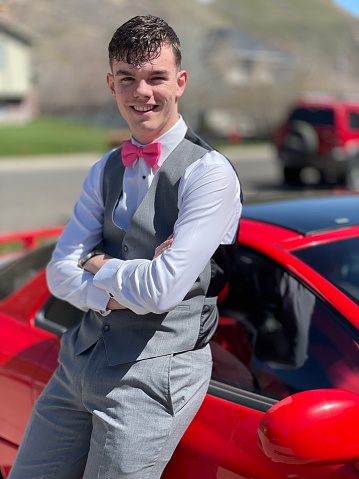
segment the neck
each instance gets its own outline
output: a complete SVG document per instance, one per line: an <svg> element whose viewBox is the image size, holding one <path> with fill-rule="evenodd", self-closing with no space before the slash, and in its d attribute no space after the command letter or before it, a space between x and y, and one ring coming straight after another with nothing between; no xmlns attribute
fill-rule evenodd
<svg viewBox="0 0 359 479"><path fill-rule="evenodd" d="M176 117L173 122L168 122L163 128L156 130L145 132L139 132L131 131L132 137L135 141L142 145L145 145L153 142L157 140L175 126L181 117L178 113Z"/></svg>

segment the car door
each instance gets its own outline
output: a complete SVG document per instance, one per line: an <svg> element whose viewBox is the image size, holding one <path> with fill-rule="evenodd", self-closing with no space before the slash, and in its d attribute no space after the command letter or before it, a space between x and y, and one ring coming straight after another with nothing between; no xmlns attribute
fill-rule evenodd
<svg viewBox="0 0 359 479"><path fill-rule="evenodd" d="M56 346L52 338L22 322L8 315L0 314L0 320L2 332L0 336L0 466L10 467L14 459L32 410L34 401L33 390L33 380L41 374L43 363L49 356ZM48 381L49 375L44 378L42 386Z"/></svg>
<svg viewBox="0 0 359 479"><path fill-rule="evenodd" d="M295 393L311 389L334 388L345 388L359 394L359 361L358 334L343 317L306 286L277 263L251 248L240 246L237 252L234 275L226 298L219 306L221 315L217 331L211 343L213 362L212 381L206 398L199 412L183 438L162 478L241 479L285 478L308 479L346 479L358 477L353 464L340 464L329 466L280 464L266 458L257 445L257 429L265 411L278 401Z"/></svg>
<svg viewBox="0 0 359 479"><path fill-rule="evenodd" d="M15 450L21 439L32 409L33 403L32 387L34 379L41 369L43 361L47 358L56 345L56 338L33 326L33 310L37 308L47 290L44 278L39 272L46 263L48 255L46 248L39 248L16 258L1 268L0 279L0 322L1 326L0 345L0 462L3 460L2 450ZM49 375L44 379L43 385L47 382ZM57 358L58 347L54 354Z"/></svg>

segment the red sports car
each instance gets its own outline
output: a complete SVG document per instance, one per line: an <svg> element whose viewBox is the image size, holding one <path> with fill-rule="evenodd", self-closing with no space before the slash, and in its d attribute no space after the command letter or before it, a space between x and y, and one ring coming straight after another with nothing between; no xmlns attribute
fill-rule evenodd
<svg viewBox="0 0 359 479"><path fill-rule="evenodd" d="M163 479L287 479L358 478L359 470L359 368L359 195L343 195L275 201L245 205L240 227L239 242L233 267L233 276L220 295L220 323L211 343L214 363L212 380L205 401L163 474ZM30 245L26 253L9 258L8 252L0 268L0 470L4 479L8 474L34 403L56 366L61 333L82 318L82 313L66 303L50 296L45 281L44 268L50 257L53 241L34 247L37 237L58 235L57 229L3 238L3 243L11 239L24 240Z"/></svg>

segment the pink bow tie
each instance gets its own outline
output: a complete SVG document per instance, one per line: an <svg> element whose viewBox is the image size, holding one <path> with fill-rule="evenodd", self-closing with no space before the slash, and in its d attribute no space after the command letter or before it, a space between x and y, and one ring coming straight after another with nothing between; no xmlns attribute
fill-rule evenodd
<svg viewBox="0 0 359 479"><path fill-rule="evenodd" d="M161 151L161 143L157 142L151 143L147 145L142 148L138 147L129 141L123 142L122 151L122 160L125 167L131 166L135 160L139 157L143 157L146 163L152 168L156 168L160 157Z"/></svg>

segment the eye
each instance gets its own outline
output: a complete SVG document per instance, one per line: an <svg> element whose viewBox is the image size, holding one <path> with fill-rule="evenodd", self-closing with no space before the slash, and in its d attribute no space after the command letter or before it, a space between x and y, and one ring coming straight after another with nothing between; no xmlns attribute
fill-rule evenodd
<svg viewBox="0 0 359 479"><path fill-rule="evenodd" d="M126 83L130 82L134 80L133 77L126 76L128 77L124 77L120 78L120 83Z"/></svg>
<svg viewBox="0 0 359 479"><path fill-rule="evenodd" d="M162 75L157 75L153 77L152 76L151 81L154 83L159 83L167 81L167 77Z"/></svg>
<svg viewBox="0 0 359 479"><path fill-rule="evenodd" d="M168 81L169 77L169 72L164 69L157 69L159 70L155 70L151 73L153 74L149 76L150 81L155 82L163 82Z"/></svg>

